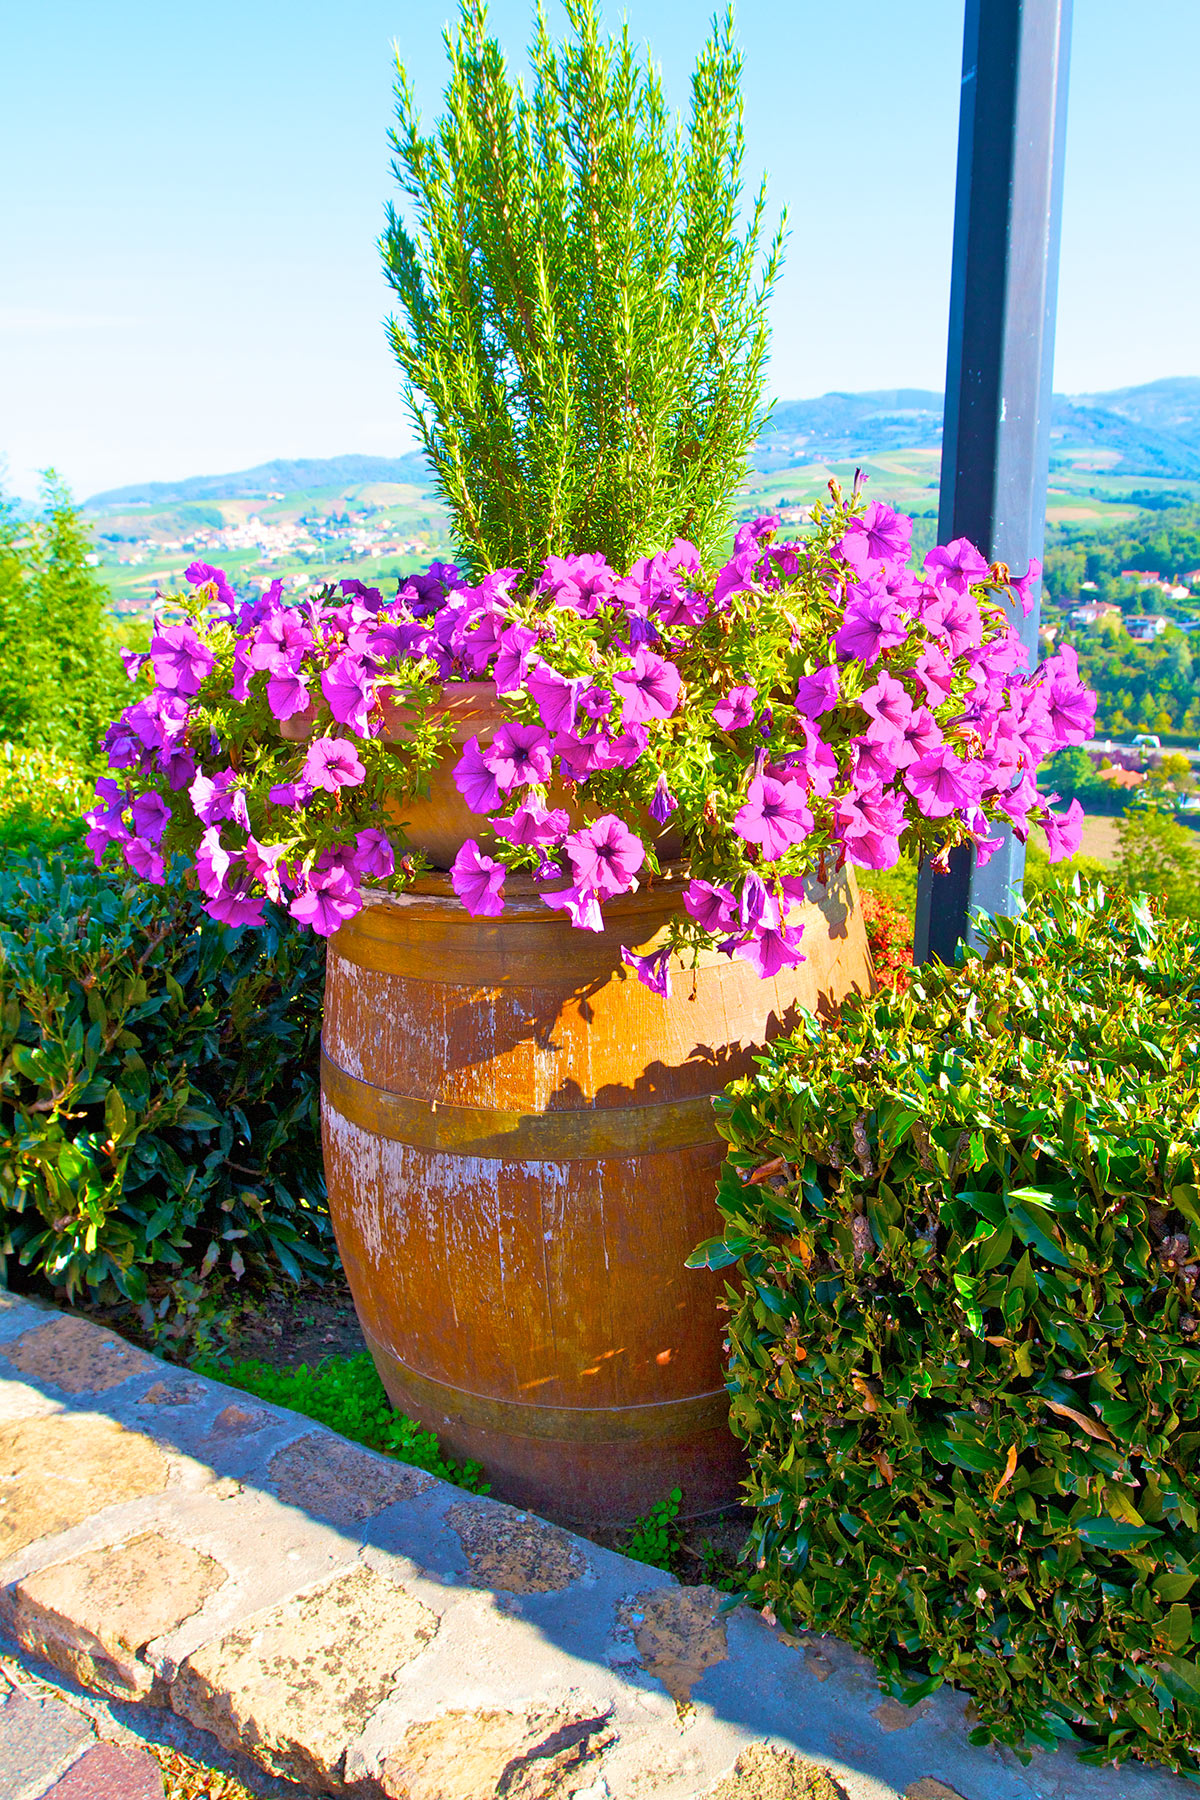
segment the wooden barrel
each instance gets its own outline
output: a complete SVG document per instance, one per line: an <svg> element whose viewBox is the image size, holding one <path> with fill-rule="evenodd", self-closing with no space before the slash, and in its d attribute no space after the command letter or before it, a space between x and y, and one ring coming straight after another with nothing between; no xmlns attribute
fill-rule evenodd
<svg viewBox="0 0 1200 1800"><path fill-rule="evenodd" d="M393 1404L435 1431L452 1457L479 1459L497 1495L566 1522L630 1520L680 1486L687 1516L709 1511L737 1497L740 1454L727 1427L719 1275L685 1269L687 1253L721 1228L713 1196L724 1149L714 1129L711 1100L770 1037L791 1029L799 1005L820 1011L871 979L864 931L846 878L792 915L804 921L806 962L765 983L741 960L706 952L694 971L675 967L673 998L660 1000L621 966L621 945L649 949L678 905L681 882L664 881L606 904L603 933L578 932L529 889L510 898L500 919L471 919L437 875L402 896L378 895L330 940L323 1045L323 1127L330 1210L363 1331Z"/></svg>

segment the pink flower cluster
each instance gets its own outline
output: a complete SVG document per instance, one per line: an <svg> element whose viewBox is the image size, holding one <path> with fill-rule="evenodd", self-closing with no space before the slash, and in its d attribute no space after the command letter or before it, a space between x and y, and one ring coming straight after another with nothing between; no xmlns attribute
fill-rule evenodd
<svg viewBox="0 0 1200 1800"><path fill-rule="evenodd" d="M1036 786L1037 767L1056 750L1090 736L1095 703L1067 650L1032 670L1005 607L1028 606L1038 569L1013 582L963 540L932 551L918 572L910 566L911 522L877 502L861 509L834 500L805 542L777 543L773 518L742 527L727 565L708 579L686 541L620 575L594 555L549 559L532 584L506 568L471 586L448 564L403 581L393 600L355 581L289 606L276 585L255 602L240 605L220 572L195 564L187 573L198 591L179 621L157 623L147 659L127 659L140 695L107 733L111 777L99 782L89 837L98 858L112 845L143 878L162 882L171 852L189 855L209 913L231 925L260 923L268 898L323 934L355 914L364 881L403 880L421 867L373 821L396 776L397 744L384 751L389 701L431 705L455 682L487 683L501 706L504 722L465 743L452 774L464 804L482 823L452 862L453 889L471 914L499 916L510 870L531 874L545 902L581 929L602 930L605 904L659 873L658 834L670 831L690 864L677 943L713 943L768 977L802 958L794 910L813 876L846 863L873 870L969 841L982 861L995 852L997 821L1024 837L1039 824L1056 859L1078 847L1080 808L1059 814ZM626 960L656 992L669 988L671 947Z"/></svg>

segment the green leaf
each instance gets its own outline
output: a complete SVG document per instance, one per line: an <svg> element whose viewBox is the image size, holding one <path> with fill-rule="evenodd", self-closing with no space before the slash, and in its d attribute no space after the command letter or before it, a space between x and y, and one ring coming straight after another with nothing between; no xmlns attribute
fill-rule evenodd
<svg viewBox="0 0 1200 1800"><path fill-rule="evenodd" d="M1118 1551L1134 1550L1164 1535L1159 1528L1145 1524L1139 1525L1105 1516L1097 1516L1076 1521L1075 1528L1081 1540L1097 1548Z"/></svg>
<svg viewBox="0 0 1200 1800"><path fill-rule="evenodd" d="M720 1237L707 1240L690 1253L685 1260L685 1266L694 1269L718 1270L733 1265L754 1248L754 1240L747 1237L737 1237L729 1238Z"/></svg>

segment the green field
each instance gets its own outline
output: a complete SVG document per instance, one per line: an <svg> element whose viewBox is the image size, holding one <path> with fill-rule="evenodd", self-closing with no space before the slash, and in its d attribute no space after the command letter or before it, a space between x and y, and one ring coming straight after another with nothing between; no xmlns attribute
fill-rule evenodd
<svg viewBox="0 0 1200 1800"><path fill-rule="evenodd" d="M382 586L450 551L446 513L430 485L376 482L301 490L277 498L118 506L92 512L100 570L119 615L139 615L149 610L156 592L177 588L190 561L199 560L223 567L238 586L265 585L277 576L294 589L351 576ZM861 467L870 497L885 499L916 518L915 548L923 552L935 541L940 457L936 448L887 451L855 461L811 462L748 477L739 491L735 510L740 521L765 512L780 512L785 529L800 529L811 503L825 495L831 478L848 490ZM1060 531L1091 527L1098 531L1131 523L1148 494L1200 498L1200 484L1114 474L1105 467L1105 452L1055 457L1047 505L1048 542ZM371 554L368 544L376 539L403 546ZM307 531L309 542L285 543L289 531ZM257 529L266 543L242 542Z"/></svg>

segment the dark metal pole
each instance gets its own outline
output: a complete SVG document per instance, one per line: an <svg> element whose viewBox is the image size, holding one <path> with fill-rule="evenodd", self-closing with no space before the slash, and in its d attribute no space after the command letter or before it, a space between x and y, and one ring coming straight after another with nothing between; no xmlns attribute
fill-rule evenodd
<svg viewBox="0 0 1200 1800"><path fill-rule="evenodd" d="M1023 574L1031 557L1041 557L1044 535L1072 0L967 0L966 7L938 541L966 536L988 556ZM1011 911L1023 877L1024 849L1006 830L1004 847L980 870L969 847L951 853L949 874L936 875L926 863L919 876L914 959L952 961L972 907L995 913ZM1013 619L1036 662L1040 608L1036 605L1027 620L1017 610Z"/></svg>

